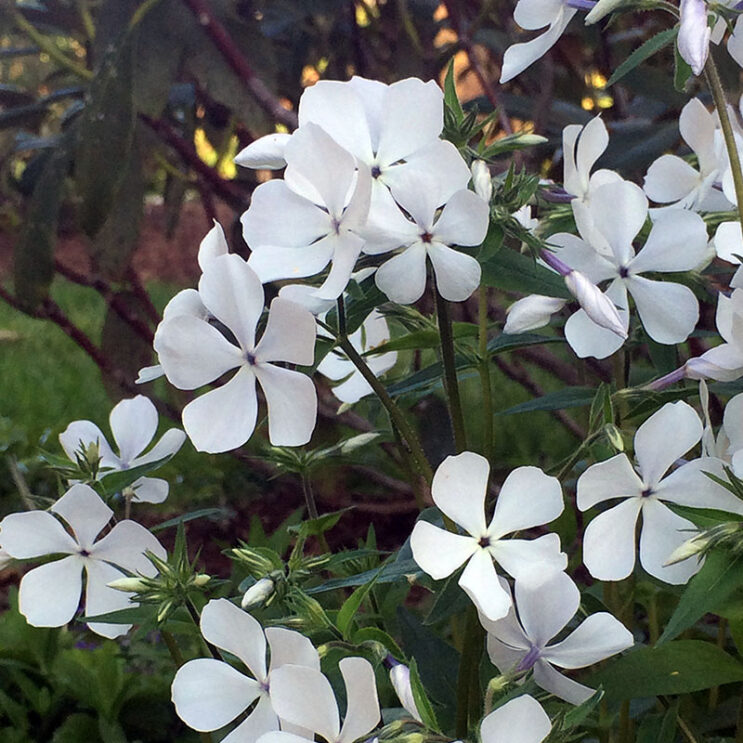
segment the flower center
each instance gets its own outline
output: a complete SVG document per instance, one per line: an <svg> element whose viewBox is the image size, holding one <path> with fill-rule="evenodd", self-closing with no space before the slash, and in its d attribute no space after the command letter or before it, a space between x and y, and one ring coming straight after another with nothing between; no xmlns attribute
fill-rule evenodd
<svg viewBox="0 0 743 743"><path fill-rule="evenodd" d="M521 672L530 670L534 666L540 655L540 650L537 646L532 645L526 655L522 659L517 668L517 671Z"/></svg>
<svg viewBox="0 0 743 743"><path fill-rule="evenodd" d="M626 279L629 275L629 271L627 267L623 266L622 265L619 269L619 276Z"/></svg>
<svg viewBox="0 0 743 743"><path fill-rule="evenodd" d="M643 489L641 493L641 497L646 498L647 498L653 495L654 493L653 489L650 487L645 487L647 488Z"/></svg>
<svg viewBox="0 0 743 743"><path fill-rule="evenodd" d="M483 548L484 549L488 548L491 544L491 540L489 536L486 535L481 537L478 542L479 547Z"/></svg>
<svg viewBox="0 0 743 743"><path fill-rule="evenodd" d="M79 555L83 557L88 557L90 556L90 552L86 549L82 549L82 547L79 551Z"/></svg>
<svg viewBox="0 0 743 743"><path fill-rule="evenodd" d="M381 169L378 164L371 167L371 174L372 178L377 179L381 174Z"/></svg>
<svg viewBox="0 0 743 743"><path fill-rule="evenodd" d="M254 353L252 352L247 352L245 356L248 365L253 366L256 364L256 358Z"/></svg>
<svg viewBox="0 0 743 743"><path fill-rule="evenodd" d="M427 232L423 232L421 235L421 240L425 243L431 243L433 237L431 233Z"/></svg>

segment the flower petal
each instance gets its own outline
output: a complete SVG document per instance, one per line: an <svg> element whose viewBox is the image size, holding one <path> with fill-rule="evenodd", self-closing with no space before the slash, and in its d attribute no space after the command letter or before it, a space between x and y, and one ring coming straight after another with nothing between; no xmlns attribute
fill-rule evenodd
<svg viewBox="0 0 743 743"><path fill-rule="evenodd" d="M595 689L583 685L563 675L548 663L540 659L534 666L534 681L538 686L563 700L575 705L583 703L595 693Z"/></svg>
<svg viewBox="0 0 743 743"><path fill-rule="evenodd" d="M577 611L580 603L580 592L570 577L565 572L556 572L547 576L540 573L525 576L515 584L515 594L519 617L529 639L533 645L542 648L568 624Z"/></svg>
<svg viewBox="0 0 743 743"><path fill-rule="evenodd" d="M738 220L720 223L715 233L714 240L714 245L717 256L723 260L736 265L740 263L743 256L743 234L740 223Z"/></svg>
<svg viewBox="0 0 743 743"><path fill-rule="evenodd" d="M131 486L134 492L133 502L144 502L156 504L164 502L167 498L169 491L169 483L165 480L160 478L142 477L135 481Z"/></svg>
<svg viewBox="0 0 743 743"><path fill-rule="evenodd" d="M433 501L442 512L476 539L486 535L486 523L484 509L490 466L486 458L476 453L466 451L454 456L449 456L439 465L434 476L431 487Z"/></svg>
<svg viewBox="0 0 743 743"><path fill-rule="evenodd" d="M634 441L635 454L644 483L653 488L674 462L685 454L700 441L703 431L703 425L696 411L683 400L666 404L644 422L637 430Z"/></svg>
<svg viewBox="0 0 743 743"><path fill-rule="evenodd" d="M566 233L559 233L550 236L548 240L550 245L558 246L557 257L571 268L579 271L587 276L594 284L617 276L617 266L609 258L602 255L590 244L577 236Z"/></svg>
<svg viewBox="0 0 743 743"><path fill-rule="evenodd" d="M567 557L560 549L560 540L558 535L549 533L533 540L515 539L503 539L492 544L489 550L497 562L511 575L518 580L531 574L536 570L542 570L544 574L565 570L567 566Z"/></svg>
<svg viewBox="0 0 743 743"><path fill-rule="evenodd" d="M635 643L632 634L618 619L606 612L599 612L588 617L571 633L562 641L544 649L541 655L547 661L562 668L575 669L591 665L631 647Z"/></svg>
<svg viewBox="0 0 743 743"><path fill-rule="evenodd" d="M517 648L508 645L500 641L493 634L488 634L487 639L487 649L490 660L503 675L511 671L515 671L528 651L529 647Z"/></svg>
<svg viewBox="0 0 743 743"><path fill-rule="evenodd" d="M511 605L511 599L508 593L501 587L490 553L484 549L477 549L468 562L458 582L482 614L488 619L494 621L506 616Z"/></svg>
<svg viewBox="0 0 743 743"><path fill-rule="evenodd" d="M254 366L255 375L261 386L267 403L269 438L273 446L300 446L309 442L315 427L317 412L317 394L311 378L300 372L282 368L271 364L264 363Z"/></svg>
<svg viewBox="0 0 743 743"><path fill-rule="evenodd" d="M129 466L134 458L138 456L149 444L156 433L158 422L158 415L154 404L147 398L142 395L138 395L134 398L122 400L112 409L109 419L110 428L119 449L120 457L125 466Z"/></svg>
<svg viewBox="0 0 743 743"><path fill-rule="evenodd" d="M269 669L269 674L275 669L286 664L301 665L320 671L320 662L318 652L308 638L298 632L280 627L266 627L265 634L271 653Z"/></svg>
<svg viewBox="0 0 743 743"><path fill-rule="evenodd" d="M57 501L52 505L50 510L63 518L71 528L81 548L90 551L96 537L108 523L113 515L112 511L91 487L83 484L75 484Z"/></svg>
<svg viewBox="0 0 743 743"><path fill-rule="evenodd" d="M639 496L643 489L642 481L634 470L626 454L620 453L609 459L592 465L583 472L577 481L577 506L581 511L585 511L601 502L615 498Z"/></svg>
<svg viewBox="0 0 743 743"><path fill-rule="evenodd" d="M473 538L451 533L425 521L417 521L411 534L410 543L414 560L420 567L424 571L436 580L448 577L478 550L477 541Z"/></svg>
<svg viewBox="0 0 743 743"><path fill-rule="evenodd" d="M518 0L514 10L514 19L521 28L528 30L536 30L549 25L559 16L563 5L562 0Z"/></svg>
<svg viewBox="0 0 743 743"><path fill-rule="evenodd" d="M19 610L26 618L30 625L40 627L56 627L65 625L72 619L78 607L82 590L82 559L76 554L65 558L39 566L25 574L21 580L19 590Z"/></svg>
<svg viewBox="0 0 743 743"><path fill-rule="evenodd" d="M28 511L8 515L0 523L0 545L12 557L18 559L25 559L60 553L70 554L78 552L79 547L75 540L68 534L57 519L49 513L42 511Z"/></svg>
<svg viewBox="0 0 743 743"><path fill-rule="evenodd" d="M618 181L603 185L596 189L591 196L590 211L594 226L609 243L617 264L621 266L625 265L633 258L632 242L640 231L648 214L648 202L644 192L636 185L628 181Z"/></svg>
<svg viewBox="0 0 743 743"><path fill-rule="evenodd" d="M711 508L737 514L743 514L743 501L725 488L708 477L705 473L709 473L725 480L724 464L721 460L711 457L703 457L685 463L660 482L654 489L654 493L659 500L697 508Z"/></svg>
<svg viewBox="0 0 743 743"><path fill-rule="evenodd" d="M85 559L86 579L85 602L85 615L91 617L132 607L129 594L111 588L106 584L123 577L122 572L114 567L96 559ZM133 625L110 623L92 622L87 625L93 632L110 639L126 634Z"/></svg>
<svg viewBox="0 0 743 743"><path fill-rule="evenodd" d="M285 133L273 133L260 137L252 142L235 156L234 162L243 167L255 169L269 169L274 170L283 168L286 164L284 154L285 146L292 135Z"/></svg>
<svg viewBox="0 0 743 743"><path fill-rule="evenodd" d="M699 318L699 306L695 295L689 287L677 283L653 281L639 276L631 276L627 281L627 287L634 300L643 325L649 336L659 343L672 344L683 342L693 331Z"/></svg>
<svg viewBox="0 0 743 743"><path fill-rule="evenodd" d="M527 693L507 702L483 719L480 730L482 743L500 743L507 740L513 743L540 743L546 739L552 729L550 719L538 702Z"/></svg>
<svg viewBox="0 0 743 743"><path fill-rule="evenodd" d="M259 696L257 704L243 722L239 725L228 735L220 743L254 743L265 734L279 731L280 721L271 704L269 696L264 693Z"/></svg>
<svg viewBox="0 0 743 743"><path fill-rule="evenodd" d="M448 301L455 302L466 301L480 285L481 268L479 263L474 257L450 248L442 243L433 242L428 245L428 254L434 269L437 290L442 297Z"/></svg>
<svg viewBox="0 0 743 743"><path fill-rule="evenodd" d="M364 245L364 240L359 236L349 232L342 232L341 234L332 236L334 245L331 269L328 276L317 291L317 296L322 299L337 299L347 287L358 258Z"/></svg>
<svg viewBox="0 0 743 743"><path fill-rule="evenodd" d="M507 310L506 322L503 328L503 334L517 334L540 328L548 324L552 314L561 310L566 304L567 300L540 295L530 295L514 302Z"/></svg>
<svg viewBox="0 0 743 743"><path fill-rule="evenodd" d="M347 707L345 717L338 740L339 743L351 743L367 735L377 724L381 718L377 694L374 670L370 662L363 657L346 657L339 661L339 666L346 688Z"/></svg>
<svg viewBox="0 0 743 743"><path fill-rule="evenodd" d="M377 271L375 275L375 281L378 287L391 301L403 304L410 304L416 301L423 295L426 285L426 258L427 252L422 242L417 242L385 262Z"/></svg>
<svg viewBox="0 0 743 743"><path fill-rule="evenodd" d="M225 662L212 659L201 658L189 661L178 669L171 687L172 699L179 717L191 728L203 732L219 729L230 722L243 712L259 694L260 690L256 682L240 673Z"/></svg>
<svg viewBox="0 0 743 743"><path fill-rule="evenodd" d="M539 467L523 466L512 471L506 479L497 498L494 516L488 528L488 534L495 539L508 534L551 522L562 513L564 506L560 483L556 478L546 475Z"/></svg>
<svg viewBox="0 0 743 743"><path fill-rule="evenodd" d="M650 166L644 178L644 191L650 200L660 203L667 203L679 201L685 198L701 185L701 174L687 162L676 155L665 154L656 159Z"/></svg>
<svg viewBox="0 0 743 743"><path fill-rule="evenodd" d="M95 544L90 551L91 558L98 560L104 560L129 571L151 576L158 572L144 553L148 550L163 560L167 557L165 549L151 532L141 525L131 520L126 519L117 523L109 533Z"/></svg>
<svg viewBox="0 0 743 743"><path fill-rule="evenodd" d="M97 444L102 467L116 467L119 463L119 458L114 454L105 437L98 427L89 420L72 421L59 436L59 441L67 457L72 461L76 462L76 454L83 444L86 448L92 443Z"/></svg>
<svg viewBox="0 0 743 743"><path fill-rule="evenodd" d="M615 581L621 580L631 575L635 562L635 530L638 516L644 500L636 497L627 499L595 517L588 525L584 533L583 548L583 560L586 567L595 579Z"/></svg>
<svg viewBox="0 0 743 743"><path fill-rule="evenodd" d="M489 205L480 197L472 191L462 190L455 193L447 202L434 226L434 239L447 245L479 246L485 238L488 229L489 219Z"/></svg>
<svg viewBox="0 0 743 743"><path fill-rule="evenodd" d="M296 247L278 247L269 245L253 248L247 264L255 271L261 281L265 283L281 279L295 279L315 275L324 269L332 259L335 242L335 235L326 235L312 244Z"/></svg>
<svg viewBox="0 0 743 743"><path fill-rule="evenodd" d="M633 273L642 273L646 271L671 272L689 271L698 266L704 258L708 242L706 225L699 215L691 211L681 209L665 213L656 217L647 241L636 257L629 264L629 270Z"/></svg>
<svg viewBox="0 0 743 743"><path fill-rule="evenodd" d="M153 463L171 456L178 452L186 439L185 433L181 429L172 428L167 430L150 450L150 451L134 460L133 466L141 466L145 464Z"/></svg>
<svg viewBox="0 0 743 743"><path fill-rule="evenodd" d="M244 365L227 383L202 395L191 402L184 409L182 415L185 430L197 450L212 453L218 453L239 447L247 441L254 431L257 415L257 397L255 389L255 376L248 365Z"/></svg>
<svg viewBox="0 0 743 743"><path fill-rule="evenodd" d="M254 352L257 364L279 361L308 366L313 364L316 332L315 319L307 309L296 303L281 297L275 297L271 303L266 328Z"/></svg>
<svg viewBox="0 0 743 743"><path fill-rule="evenodd" d="M588 316L585 310L581 309L574 313L565 324L564 331L566 339L578 357L583 358L590 356L602 359L612 354L623 345L624 339L611 330L602 327L593 322ZM604 293L614 304L625 328L629 328L629 314L626 290L622 279L616 279Z"/></svg>
<svg viewBox="0 0 743 743"><path fill-rule="evenodd" d="M214 225L201 241L198 253L198 263L203 273L207 265L215 258L228 253L229 249L225 236L224 231L220 223L214 220Z"/></svg>

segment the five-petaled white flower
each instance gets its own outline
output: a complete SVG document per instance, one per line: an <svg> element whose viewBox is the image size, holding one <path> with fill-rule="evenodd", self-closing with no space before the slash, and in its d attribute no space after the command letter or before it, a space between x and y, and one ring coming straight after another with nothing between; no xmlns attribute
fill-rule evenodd
<svg viewBox="0 0 743 743"><path fill-rule="evenodd" d="M551 721L541 705L531 695L525 694L508 701L486 716L482 721L480 728L480 736L482 743L542 743L551 732Z"/></svg>
<svg viewBox="0 0 743 743"><path fill-rule="evenodd" d="M551 639L558 635L574 616L580 605L580 593L576 585L566 573L561 572L548 575L531 574L515 582L515 605L503 619L493 622L480 618L488 633L487 647L490 658L501 672L533 670L535 683L547 691L572 704L580 704L593 694L594 690L562 675L555 667L566 669L578 669L596 663L633 645L633 636L617 619L607 612L601 612L588 616L581 624L562 640L553 644L548 644Z"/></svg>
<svg viewBox="0 0 743 743"><path fill-rule="evenodd" d="M97 445L100 458L101 477L112 472L128 470L159 461L173 455L180 449L186 437L183 431L173 428L168 430L146 454L142 453L154 437L158 423L157 411L153 403L146 397L139 395L133 398L120 401L112 410L109 417L110 428L119 450L119 455L114 453L101 431L93 422L85 420L73 421L59 436L60 443L67 456L74 461L81 446ZM140 477L130 485L134 493L133 501L160 503L167 498L169 486L167 481L160 478Z"/></svg>
<svg viewBox="0 0 743 743"><path fill-rule="evenodd" d="M635 565L635 535L638 516L642 514L640 538L640 562L645 571L662 581L673 584L684 584L701 566L690 560L669 566L665 564L669 556L696 528L692 522L673 512L665 503L701 508L712 508L743 515L743 502L703 473L707 472L724 477L721 461L709 456L687 462L666 477L664 475L673 464L699 442L703 433L703 425L694 409L683 401L666 404L639 427L634 438L635 457L638 465L636 472L626 454L621 453L607 460L590 466L580 477L577 484L577 505L582 512L605 501L622 498L621 502L596 516L587 527L584 536L584 561L590 573L599 580L620 580L630 575Z"/></svg>
<svg viewBox="0 0 743 743"><path fill-rule="evenodd" d="M279 627L262 628L258 621L226 599L213 599L203 609L200 621L200 629L206 641L238 658L250 671L252 678L245 675L226 662L209 658L190 660L178 670L172 684L172 699L179 717L191 728L203 732L216 730L228 724L257 702L245 719L224 739L224 743L241 743L245 741L256 741L262 734L278 729L281 715L273 704L273 677L279 668L289 663L304 667L319 673L320 663L318 653L308 639L298 632ZM267 645L270 649L270 661L267 668L266 657Z"/></svg>
<svg viewBox="0 0 743 743"><path fill-rule="evenodd" d="M432 483L432 497L441 512L465 530L467 535L451 533L425 521L417 521L410 540L414 559L424 571L437 580L445 578L466 562L459 584L488 619L494 620L505 616L511 605L511 598L501 585L493 564L494 560L516 579L537 565L547 572L564 570L567 563L565 554L560 551L560 540L556 534L546 534L533 540L504 538L509 534L549 523L558 517L563 509L562 491L558 480L543 473L539 468L531 466L519 467L508 475L499 493L491 523L486 524L484 508L490 467L486 458L471 452L464 452L456 456L448 456L437 470Z"/></svg>
<svg viewBox="0 0 743 743"><path fill-rule="evenodd" d="M61 554L67 556L32 569L21 580L19 594L19 609L31 625L46 627L64 626L73 618L78 607L83 587L82 572L86 573L85 610L87 616L101 615L131 606L129 595L108 586L110 582L122 578L124 570L153 577L157 571L144 553L148 550L162 559L166 558L166 551L147 529L131 520L121 520L100 540L95 539L111 520L113 512L89 486L76 483L49 510L9 514L0 523L0 546L14 559L27 559ZM126 633L131 625L93 622L89 629L110 639ZM61 517L73 533L68 533L56 516Z"/></svg>
<svg viewBox="0 0 743 743"><path fill-rule="evenodd" d="M305 374L278 366L274 362L311 365L314 358L315 320L308 310L279 296L272 301L264 334L259 342L255 342L255 331L264 306L263 287L252 269L236 254L227 254L213 259L206 267L199 283L199 295L210 315L225 326L235 342L231 341L209 321L192 315L180 315L164 320L157 329L154 345L168 380L180 389L196 389L217 379L236 367L238 372L225 384L200 396L185 407L183 413L184 428L198 450L212 452L226 451L243 445L253 433L257 417L256 379L260 384L267 402L269 438L273 445L297 446L309 442L315 424L317 408L316 392L311 379Z"/></svg>

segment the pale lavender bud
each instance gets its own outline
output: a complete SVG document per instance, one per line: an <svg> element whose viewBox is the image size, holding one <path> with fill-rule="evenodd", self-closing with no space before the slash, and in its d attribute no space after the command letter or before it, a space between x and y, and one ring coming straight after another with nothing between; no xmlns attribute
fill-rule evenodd
<svg viewBox="0 0 743 743"><path fill-rule="evenodd" d="M562 299L540 295L530 295L519 300L510 306L507 311L507 317L503 332L507 334L513 334L522 333L542 327L548 324L552 314L563 308L567 301Z"/></svg>
<svg viewBox="0 0 743 743"><path fill-rule="evenodd" d="M259 580L246 591L241 602L241 606L244 610L248 610L262 606L271 596L276 588L274 582L271 578L265 577Z"/></svg>
<svg viewBox="0 0 743 743"><path fill-rule="evenodd" d="M577 300L590 319L599 326L609 330L623 338L627 338L627 333L614 303L594 284L581 272L573 270L563 277L569 291Z"/></svg>
<svg viewBox="0 0 743 743"><path fill-rule="evenodd" d="M410 672L408 667L403 664L397 664L392 667L389 672L390 681L404 709L418 722L423 722L414 700L410 679Z"/></svg>
<svg viewBox="0 0 743 743"><path fill-rule="evenodd" d="M694 74L698 76L702 73L708 55L711 30L707 22L707 7L704 0L681 0L680 7L680 24L677 42L679 54L690 66Z"/></svg>
<svg viewBox="0 0 743 743"><path fill-rule="evenodd" d="M489 203L492 196L492 182L490 173L487 164L482 160L474 160L471 166L472 179L475 192L484 200Z"/></svg>

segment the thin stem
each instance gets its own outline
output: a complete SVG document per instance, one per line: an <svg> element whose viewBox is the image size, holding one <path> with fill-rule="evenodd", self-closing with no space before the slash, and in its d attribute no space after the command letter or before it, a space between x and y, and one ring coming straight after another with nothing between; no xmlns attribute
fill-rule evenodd
<svg viewBox="0 0 743 743"><path fill-rule="evenodd" d="M475 721L479 716L480 697L478 679L480 658L482 650L484 631L479 621L475 604L469 606L466 617L466 626L458 674L457 687L456 736L463 739L467 736L470 720Z"/></svg>
<svg viewBox="0 0 743 743"><path fill-rule="evenodd" d="M455 447L458 454L467 449L466 432L459 393L455 359L452 323L448 303L440 294L437 289L434 290L440 339L441 354L444 374L444 385L449 404L449 411L454 435Z"/></svg>
<svg viewBox="0 0 743 743"><path fill-rule="evenodd" d="M493 419L492 396L490 373L490 362L487 348L488 318L488 295L486 286L480 286L478 301L479 327L479 373L482 391L484 426L484 438L483 453L488 461L492 461L493 451L493 438L494 432Z"/></svg>
<svg viewBox="0 0 743 743"><path fill-rule="evenodd" d="M723 133L725 144L728 154L733 178L738 209L738 218L743 226L743 174L737 147L727 108L727 102L717 68L714 62L711 49L704 70L706 79L715 104Z"/></svg>
<svg viewBox="0 0 743 743"><path fill-rule="evenodd" d="M313 520L318 518L319 516L310 481L306 472L302 471L301 476L302 488L306 503L309 517Z"/></svg>

